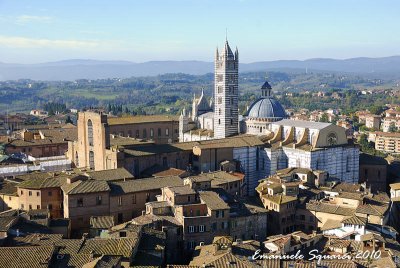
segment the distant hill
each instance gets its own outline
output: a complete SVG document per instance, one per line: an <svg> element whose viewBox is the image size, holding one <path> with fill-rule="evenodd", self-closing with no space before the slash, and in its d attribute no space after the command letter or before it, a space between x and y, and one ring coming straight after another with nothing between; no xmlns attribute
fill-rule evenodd
<svg viewBox="0 0 400 268"><path fill-rule="evenodd" d="M126 61L105 61L78 59L60 61L36 64L22 64L0 63L0 80L32 79L35 80L65 80L86 79L117 78L123 78L135 76L150 76L168 73L184 73L196 75L214 72L214 67L212 62L193 61L153 61L141 63L137 63ZM240 65L240 72L246 72L290 69L297 70L319 71L344 72L367 74L374 76L384 75L396 78L400 78L400 56L391 56L393 57L375 58L355 58L342 60L332 59L311 59L302 61L298 60L290 60L268 61L249 63L244 63Z"/></svg>

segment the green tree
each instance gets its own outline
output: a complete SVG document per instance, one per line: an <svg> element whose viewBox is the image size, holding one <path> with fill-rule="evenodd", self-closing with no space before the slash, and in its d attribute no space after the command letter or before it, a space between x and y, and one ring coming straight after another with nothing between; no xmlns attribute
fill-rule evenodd
<svg viewBox="0 0 400 268"><path fill-rule="evenodd" d="M328 115L326 113L322 113L324 114L320 117L319 121L322 122L329 122Z"/></svg>
<svg viewBox="0 0 400 268"><path fill-rule="evenodd" d="M65 122L67 124L73 124L73 120L72 122L70 115L68 115Z"/></svg>
<svg viewBox="0 0 400 268"><path fill-rule="evenodd" d="M392 122L389 127L388 130L388 132L396 132L397 130L397 129L394 122Z"/></svg>
<svg viewBox="0 0 400 268"><path fill-rule="evenodd" d="M368 110L372 113L376 115L380 115L384 110L384 107L379 105L375 105L373 106Z"/></svg>

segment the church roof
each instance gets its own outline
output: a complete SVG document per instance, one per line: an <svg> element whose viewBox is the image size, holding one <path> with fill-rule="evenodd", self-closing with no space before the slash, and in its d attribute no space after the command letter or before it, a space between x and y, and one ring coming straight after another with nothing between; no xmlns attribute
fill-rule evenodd
<svg viewBox="0 0 400 268"><path fill-rule="evenodd" d="M278 101L271 97L263 97L254 102L249 109L247 113L248 118L249 117L256 118L286 118L286 113L284 109L280 103Z"/></svg>
<svg viewBox="0 0 400 268"><path fill-rule="evenodd" d="M265 81L265 82L261 88L262 89L272 89L271 85L267 82L269 81Z"/></svg>
<svg viewBox="0 0 400 268"><path fill-rule="evenodd" d="M273 124L278 125L287 126L291 126L295 127L304 128L315 129L320 130L332 125L331 123L317 122L309 121L297 120L285 119L273 123Z"/></svg>
<svg viewBox="0 0 400 268"><path fill-rule="evenodd" d="M202 113L211 111L211 108L204 94L203 90L202 89L202 93L199 99L198 100L198 110L199 114Z"/></svg>

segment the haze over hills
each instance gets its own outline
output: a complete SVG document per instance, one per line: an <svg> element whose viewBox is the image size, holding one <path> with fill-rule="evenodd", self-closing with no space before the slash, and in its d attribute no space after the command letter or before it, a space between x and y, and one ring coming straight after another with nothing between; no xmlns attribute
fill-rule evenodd
<svg viewBox="0 0 400 268"><path fill-rule="evenodd" d="M32 79L35 80L69 80L82 79L123 78L137 76L150 76L168 73L184 73L196 75L214 72L214 66L212 62L194 61L151 61L142 63L138 63L126 61L108 61L77 59L35 64L24 64L0 63L0 80ZM333 59L311 59L302 61L298 60L289 60L267 61L248 63L242 63L240 66L240 72L246 72L276 70L286 70L290 69L293 71L316 71L345 72L361 74L367 74L377 77L381 75L388 76L392 78L400 78L400 56L390 56L392 57L372 58L368 58L364 57L341 60Z"/></svg>

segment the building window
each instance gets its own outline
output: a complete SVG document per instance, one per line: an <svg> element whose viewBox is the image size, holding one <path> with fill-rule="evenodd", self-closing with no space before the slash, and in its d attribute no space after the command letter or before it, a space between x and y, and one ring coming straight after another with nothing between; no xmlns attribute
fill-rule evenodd
<svg viewBox="0 0 400 268"><path fill-rule="evenodd" d="M97 205L101 205L102 203L102 196L97 196L96 199L96 203Z"/></svg>
<svg viewBox="0 0 400 268"><path fill-rule="evenodd" d="M194 233L195 229L195 227L193 226L188 226L188 232L190 233Z"/></svg>
<svg viewBox="0 0 400 268"><path fill-rule="evenodd" d="M32 192L30 191L28 191L28 195L31 196L32 196Z"/></svg>
<svg viewBox="0 0 400 268"><path fill-rule="evenodd" d="M122 206L122 197L118 197L118 206Z"/></svg>
<svg viewBox="0 0 400 268"><path fill-rule="evenodd" d="M78 153L76 150L75 157L75 166L78 167L79 167L79 160Z"/></svg>
<svg viewBox="0 0 400 268"><path fill-rule="evenodd" d="M89 151L89 165L90 169L94 170L95 166L94 161L94 153L93 151Z"/></svg>
<svg viewBox="0 0 400 268"><path fill-rule="evenodd" d="M217 89L217 93L223 93L223 87L222 86L218 86Z"/></svg>
<svg viewBox="0 0 400 268"><path fill-rule="evenodd" d="M32 205L30 203L29 205L29 210L33 209L32 208Z"/></svg>
<svg viewBox="0 0 400 268"><path fill-rule="evenodd" d="M233 125L233 119L230 119L230 125Z"/></svg>
<svg viewBox="0 0 400 268"><path fill-rule="evenodd" d="M221 125L221 119L218 119L218 124Z"/></svg>
<svg viewBox="0 0 400 268"><path fill-rule="evenodd" d="M160 133L162 133L161 128L158 128L158 137L161 137L162 134Z"/></svg>
<svg viewBox="0 0 400 268"><path fill-rule="evenodd" d="M21 209L24 209L24 204L21 204Z"/></svg>
<svg viewBox="0 0 400 268"><path fill-rule="evenodd" d="M145 129L143 129L143 138L147 138L147 130Z"/></svg>
<svg viewBox="0 0 400 268"><path fill-rule="evenodd" d="M218 218L220 214L220 211L218 209L216 212L216 218Z"/></svg>
<svg viewBox="0 0 400 268"><path fill-rule="evenodd" d="M20 193L21 197L23 195L23 191L21 189Z"/></svg>
<svg viewBox="0 0 400 268"><path fill-rule="evenodd" d="M48 204L47 208L50 210L52 210L52 204Z"/></svg>
<svg viewBox="0 0 400 268"><path fill-rule="evenodd" d="M48 196L52 196L52 192L50 190L48 193Z"/></svg>
<svg viewBox="0 0 400 268"><path fill-rule="evenodd" d="M37 205L37 209L40 209L40 205Z"/></svg>
<svg viewBox="0 0 400 268"><path fill-rule="evenodd" d="M222 82L223 80L223 75L222 74L218 74L217 77L217 82Z"/></svg>
<svg viewBox="0 0 400 268"><path fill-rule="evenodd" d="M140 136L139 131L140 130L136 130L136 132L135 137L138 138L139 138L139 134Z"/></svg>
<svg viewBox="0 0 400 268"><path fill-rule="evenodd" d="M166 128L165 131L165 135L168 136L169 136L169 128Z"/></svg>
<svg viewBox="0 0 400 268"><path fill-rule="evenodd" d="M93 125L91 120L89 119L87 123L88 131L88 140L89 146L93 146Z"/></svg>
<svg viewBox="0 0 400 268"><path fill-rule="evenodd" d="M77 202L77 206L79 207L83 207L83 198L78 198Z"/></svg>

